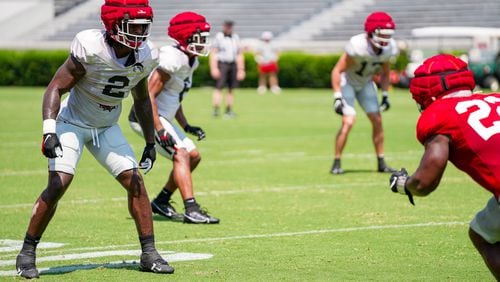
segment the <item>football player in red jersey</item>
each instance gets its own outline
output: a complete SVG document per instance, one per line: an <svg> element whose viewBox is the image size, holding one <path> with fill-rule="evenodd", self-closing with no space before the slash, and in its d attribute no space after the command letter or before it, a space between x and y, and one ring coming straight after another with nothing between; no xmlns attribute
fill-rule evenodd
<svg viewBox="0 0 500 282"><path fill-rule="evenodd" d="M470 223L469 234L470 238L496 279L500 280L500 207L499 203L500 189L500 156L499 152L500 142L500 93L485 95L471 93L475 86L472 72L468 70L465 62L451 55L443 54L429 58L415 70L415 76L410 83L410 91L414 99L421 108L422 112L417 124L417 138L426 147L418 168L410 177L405 169L392 174L390 181L391 190L408 196L413 204L413 196L426 196L437 188L444 172L448 160L482 186L494 195L488 202L485 208L478 213Z"/></svg>
<svg viewBox="0 0 500 282"><path fill-rule="evenodd" d="M174 44L161 47L159 54L159 65L152 73L149 80L149 92L152 105L155 127L159 137L169 133L174 139L177 144L170 146L163 146L159 143L158 153L173 161L173 168L163 188L155 199L151 202L152 212L173 220L180 219L187 223L203 223L210 224L219 223L219 219L209 215L205 210L201 208L195 199L193 190L192 173L201 161L201 156L194 143L185 133L192 134L200 140L205 139L205 132L199 127L190 125L183 111L182 102L191 87L193 74L199 65L198 56L208 56L208 39L210 35L210 25L202 15L187 11L175 15L170 21L168 29L168 35L175 40ZM170 203L171 195L179 188L184 203L185 211L184 215L178 214ZM133 107L128 119L132 129L142 135L142 130L138 121ZM174 119L181 126L183 131L175 124Z"/></svg>
<svg viewBox="0 0 500 282"><path fill-rule="evenodd" d="M399 52L395 41L392 37L395 29L395 24L391 16L384 12L373 12L366 18L364 26L365 32L352 37L345 48L345 53L340 57L331 74L335 112L342 115L342 124L336 136L335 143L334 161L331 170L331 174L340 174L344 172L341 166L341 155L347 142L348 135L355 121L356 113L354 106L356 98L367 115L372 125L372 138L376 153L379 172L393 172L394 170L386 165L384 158L384 140L381 111L389 110L390 106L387 92L390 84L389 77L389 60ZM382 100L379 106L376 87L372 79L373 74L381 73Z"/></svg>
<svg viewBox="0 0 500 282"><path fill-rule="evenodd" d="M89 29L79 32L72 42L69 57L57 71L46 90L43 99L43 135L42 152L48 159L48 185L36 201L22 248L16 259L16 267L19 275L26 278L38 278L39 273L36 267L36 246L54 214L59 200L68 188L72 180L84 146L128 192L128 207L136 226L142 251L140 259L140 270L158 273L173 273L174 269L160 256L155 247L151 207L139 168L151 169L156 157L152 110L147 87L147 75L158 65L158 54L156 49L147 39L153 16L153 11L147 0L106 0L101 9L101 17L106 30ZM117 122L121 111L122 101L132 92L136 111L143 130L146 146L138 165L132 149L126 140ZM61 95L70 92L66 99L61 102Z"/></svg>

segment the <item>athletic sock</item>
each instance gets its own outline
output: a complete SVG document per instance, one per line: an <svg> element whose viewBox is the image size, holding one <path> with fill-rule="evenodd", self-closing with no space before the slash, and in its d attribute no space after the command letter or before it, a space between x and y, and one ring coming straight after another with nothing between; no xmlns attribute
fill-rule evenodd
<svg viewBox="0 0 500 282"><path fill-rule="evenodd" d="M36 248L41 238L40 236L36 237L30 235L26 233L21 251L21 253L29 255L34 255L36 251Z"/></svg>
<svg viewBox="0 0 500 282"><path fill-rule="evenodd" d="M333 166L336 167L338 166L339 168L341 164L340 158L336 158L335 157Z"/></svg>
<svg viewBox="0 0 500 282"><path fill-rule="evenodd" d="M163 203L167 203L169 202L171 197L173 193L169 191L164 187L161 192L160 192L156 198L156 200Z"/></svg>
<svg viewBox="0 0 500 282"><path fill-rule="evenodd" d="M386 167L386 162L385 164L384 156L378 156L377 159L378 167L379 169L382 168Z"/></svg>
<svg viewBox="0 0 500 282"><path fill-rule="evenodd" d="M196 198L189 198L184 201L185 210L186 212L190 212L196 210L198 207L198 205L195 199Z"/></svg>
<svg viewBox="0 0 500 282"><path fill-rule="evenodd" d="M230 113L231 111L231 106L227 106L226 109L225 113Z"/></svg>
<svg viewBox="0 0 500 282"><path fill-rule="evenodd" d="M145 236L139 236L141 247L143 253L147 253L150 252L155 251L155 244L154 235L147 235Z"/></svg>

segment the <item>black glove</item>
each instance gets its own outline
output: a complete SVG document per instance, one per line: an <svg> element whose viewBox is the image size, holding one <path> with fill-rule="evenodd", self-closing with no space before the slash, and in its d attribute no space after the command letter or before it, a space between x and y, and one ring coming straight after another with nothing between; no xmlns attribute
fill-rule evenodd
<svg viewBox="0 0 500 282"><path fill-rule="evenodd" d="M177 149L175 148L176 142L172 135L171 135L164 129L162 129L156 132L156 134L155 139L156 137L156 142L168 153L171 158L175 155Z"/></svg>
<svg viewBox="0 0 500 282"><path fill-rule="evenodd" d="M188 123L184 128L184 131L190 134L198 137L198 142L206 137L205 133L202 128L194 126L190 126Z"/></svg>
<svg viewBox="0 0 500 282"><path fill-rule="evenodd" d="M387 94L383 94L381 103L380 104L380 111L385 111L389 110L390 106L389 100Z"/></svg>
<svg viewBox="0 0 500 282"><path fill-rule="evenodd" d="M333 105L334 109L335 112L340 115L343 115L344 100L343 102L342 98L335 98L334 101Z"/></svg>
<svg viewBox="0 0 500 282"><path fill-rule="evenodd" d="M405 195L407 195L411 204L414 205L413 195L406 188L406 182L408 178L408 174L405 168L401 168L401 170L392 174L390 178L390 183L389 181L391 191L395 193L399 193Z"/></svg>
<svg viewBox="0 0 500 282"><path fill-rule="evenodd" d="M153 143L147 143L144 149L141 159L139 163L139 168L144 169L144 174L146 174L152 169L154 161L156 160L156 155L155 144Z"/></svg>
<svg viewBox="0 0 500 282"><path fill-rule="evenodd" d="M47 133L43 135L42 146L42 152L47 158L51 158L62 157L62 147L60 142L56 133Z"/></svg>

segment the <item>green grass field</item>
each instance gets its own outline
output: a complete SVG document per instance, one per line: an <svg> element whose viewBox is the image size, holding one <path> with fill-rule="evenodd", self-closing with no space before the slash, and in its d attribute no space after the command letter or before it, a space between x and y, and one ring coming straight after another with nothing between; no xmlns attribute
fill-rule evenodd
<svg viewBox="0 0 500 282"><path fill-rule="evenodd" d="M199 202L222 221L220 225L189 225L155 218L155 231L158 249L167 254L177 271L169 277L139 272L137 264L116 262L138 260L136 253L140 250L134 224L128 213L125 190L86 151L78 167L74 181L59 205L57 212L41 241L64 244L56 248L38 248L38 268L45 269L40 279L50 281L157 281L168 278L178 281L211 280L248 281L305 280L462 281L485 281L494 280L467 237L468 222L485 204L490 195L462 173L450 165L438 190L426 198L417 198L415 208L408 203L407 198L390 192L388 186L389 174L375 173L376 161L371 138L371 127L365 115L360 115L350 136L343 159L344 176L329 175L332 158L333 137L340 125L340 119L332 110L331 90L284 89L282 95L259 96L254 89L241 89L237 91L236 106L237 118L231 120L211 117L211 88L200 88L191 90L184 103L184 110L191 124L201 126L207 133L207 139L197 143L203 159L194 175L195 193ZM32 204L47 184L46 160L40 152L42 88L0 88L1 119L0 147L0 280L13 280L14 262L20 242L8 240L22 240L30 217ZM418 117L416 106L406 91L396 90L391 94L392 109L384 114L386 160L393 167L406 167L411 173L418 164L424 148L415 140L415 124ZM144 179L151 198L157 195L172 164L160 156L153 169ZM144 141L132 132L123 113L120 125L138 156L142 153ZM128 112L131 102L131 97L124 102L124 112ZM182 210L180 195L176 192L177 209Z"/></svg>

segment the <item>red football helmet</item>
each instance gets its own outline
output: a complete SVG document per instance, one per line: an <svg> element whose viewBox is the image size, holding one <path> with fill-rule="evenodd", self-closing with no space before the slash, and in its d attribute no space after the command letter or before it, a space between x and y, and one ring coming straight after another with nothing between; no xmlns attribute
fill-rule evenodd
<svg viewBox="0 0 500 282"><path fill-rule="evenodd" d="M209 39L211 26L202 15L188 11L187 12L183 12L176 15L171 19L168 29L168 35L178 43L183 51L196 55L207 56L209 52Z"/></svg>
<svg viewBox="0 0 500 282"><path fill-rule="evenodd" d="M475 86L474 77L472 71L468 70L466 63L457 57L447 54L441 54L429 58L422 63L414 72L415 75L410 82L410 91L414 100L419 104L422 110L428 107L435 100L447 94L461 90L473 90Z"/></svg>
<svg viewBox="0 0 500 282"><path fill-rule="evenodd" d="M389 45L389 43L395 30L395 24L393 20L390 15L381 11L370 13L370 15L366 18L364 25L365 30L367 33L372 44L376 47L381 49Z"/></svg>
<svg viewBox="0 0 500 282"><path fill-rule="evenodd" d="M141 47L143 41L145 41L149 35L150 28L153 18L153 11L149 4L148 0L105 0L105 2L101 8L101 18L107 32L112 39L130 48L137 49Z"/></svg>

